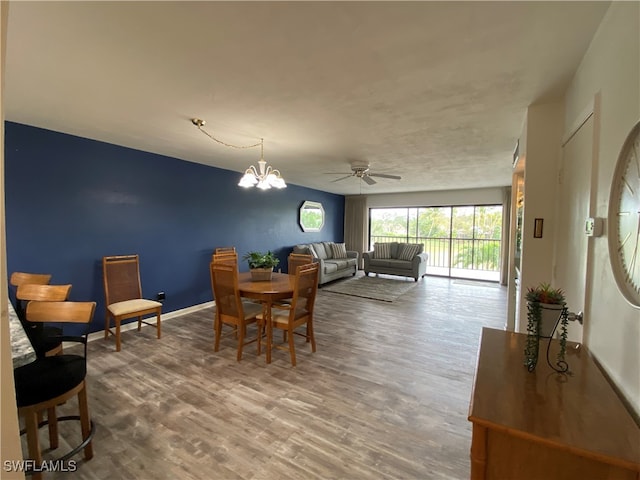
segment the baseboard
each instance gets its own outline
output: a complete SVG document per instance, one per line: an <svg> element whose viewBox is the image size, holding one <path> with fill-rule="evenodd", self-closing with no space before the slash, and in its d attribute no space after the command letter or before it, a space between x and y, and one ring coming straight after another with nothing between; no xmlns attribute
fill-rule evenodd
<svg viewBox="0 0 640 480"><path fill-rule="evenodd" d="M197 311L215 306L215 301L211 301L181 309L161 314L161 322L165 322ZM104 330L100 330L95 332L90 333L88 337L88 341L92 341L98 339L104 339ZM121 332L123 332L137 328L137 321L133 321L123 325L121 325ZM142 323L143 328L150 325Z"/></svg>

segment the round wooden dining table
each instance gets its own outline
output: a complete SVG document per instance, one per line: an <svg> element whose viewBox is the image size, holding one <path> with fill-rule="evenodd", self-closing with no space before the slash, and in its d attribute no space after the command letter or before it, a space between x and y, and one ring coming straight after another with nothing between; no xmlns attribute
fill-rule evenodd
<svg viewBox="0 0 640 480"><path fill-rule="evenodd" d="M271 310L274 301L292 298L295 284L295 276L281 273L272 273L271 280L257 281L253 281L250 272L240 272L238 275L238 283L240 294L243 297L258 300L263 303L267 335L266 364L271 362L272 333Z"/></svg>

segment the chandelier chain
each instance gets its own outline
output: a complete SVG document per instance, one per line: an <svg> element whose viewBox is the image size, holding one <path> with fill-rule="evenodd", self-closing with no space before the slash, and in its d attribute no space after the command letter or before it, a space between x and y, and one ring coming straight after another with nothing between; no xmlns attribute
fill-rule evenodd
<svg viewBox="0 0 640 480"><path fill-rule="evenodd" d="M200 131L216 142L227 147L239 149L245 149L257 147L261 147L260 158L258 162L258 169L252 165L246 169L238 185L245 188L256 187L262 190L267 190L271 188L281 189L287 186L279 171L268 165L264 158L264 140L262 137L259 143L243 146L227 143L217 138L202 128L206 123L203 119L193 118L190 120Z"/></svg>
<svg viewBox="0 0 640 480"><path fill-rule="evenodd" d="M263 139L258 143L250 145L242 146L235 145L227 143L215 137L203 129L202 126L194 122L194 123L200 131L216 142L227 147L239 149L243 149L254 148L263 145Z"/></svg>

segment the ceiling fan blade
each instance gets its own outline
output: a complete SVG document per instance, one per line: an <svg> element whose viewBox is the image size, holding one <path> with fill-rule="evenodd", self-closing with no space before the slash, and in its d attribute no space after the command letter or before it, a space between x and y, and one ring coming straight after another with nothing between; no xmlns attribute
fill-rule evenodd
<svg viewBox="0 0 640 480"><path fill-rule="evenodd" d="M329 175L348 175L346 174L352 175L352 173L346 172L324 172L324 174Z"/></svg>
<svg viewBox="0 0 640 480"><path fill-rule="evenodd" d="M371 179L369 175L366 175L362 177L362 180L366 182L369 185L373 185L377 183L372 177Z"/></svg>
<svg viewBox="0 0 640 480"><path fill-rule="evenodd" d="M400 176L387 174L375 173L370 173L369 175L371 176L384 178L400 180L401 178Z"/></svg>
<svg viewBox="0 0 640 480"><path fill-rule="evenodd" d="M340 181L351 177L353 175L349 175L333 180L332 183Z"/></svg>

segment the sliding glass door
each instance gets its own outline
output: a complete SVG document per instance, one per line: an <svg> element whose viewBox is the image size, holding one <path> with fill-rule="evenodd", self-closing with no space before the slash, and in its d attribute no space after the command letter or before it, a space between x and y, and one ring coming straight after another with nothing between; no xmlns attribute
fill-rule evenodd
<svg viewBox="0 0 640 480"><path fill-rule="evenodd" d="M369 243L371 248L375 242L396 242L423 243L425 252L429 254L427 273L433 275L499 281L502 220L502 205L476 205L470 206L387 208L370 208L370 226Z"/></svg>

